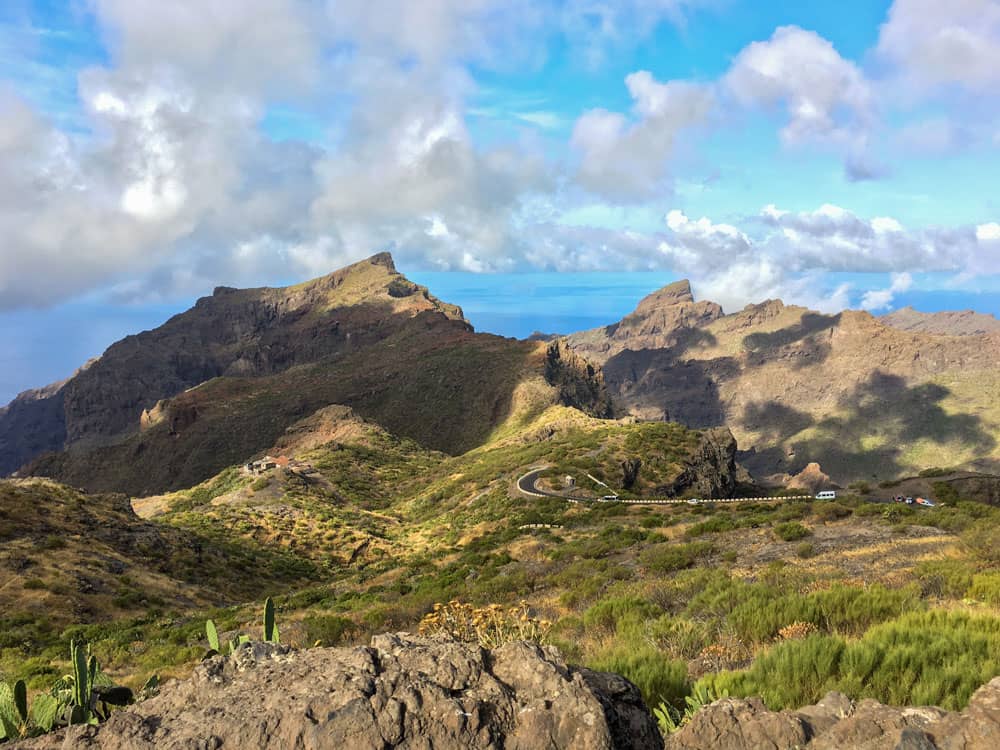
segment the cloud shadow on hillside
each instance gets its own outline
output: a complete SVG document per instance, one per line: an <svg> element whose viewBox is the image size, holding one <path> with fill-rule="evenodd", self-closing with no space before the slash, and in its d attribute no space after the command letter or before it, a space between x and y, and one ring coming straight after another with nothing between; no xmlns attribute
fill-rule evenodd
<svg viewBox="0 0 1000 750"><path fill-rule="evenodd" d="M837 477L862 477L876 480L896 476L909 468L904 461L907 446L921 440L931 440L942 445L941 465L950 465L944 444L954 441L974 448L977 453L988 456L997 445L996 438L984 428L980 419L972 414L948 414L940 404L951 393L947 388L934 384L908 386L902 377L882 372L876 372L838 400L841 413L818 420L789 406L773 402L752 403L744 412L742 422L746 428L762 434L768 446L743 455L751 470L764 475L779 472L798 473L808 462L818 462L829 475ZM817 427L817 436L795 439L794 435L811 427ZM879 447L866 448L864 442L878 437Z"/></svg>

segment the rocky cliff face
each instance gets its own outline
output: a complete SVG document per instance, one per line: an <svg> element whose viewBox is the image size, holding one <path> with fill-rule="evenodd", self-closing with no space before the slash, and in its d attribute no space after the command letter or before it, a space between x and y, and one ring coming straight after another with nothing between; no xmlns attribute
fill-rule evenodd
<svg viewBox="0 0 1000 750"><path fill-rule="evenodd" d="M215 657L197 668L191 680L165 685L159 696L117 713L101 727L79 727L19 745L24 748L183 749L192 748L276 748L376 750L415 748L522 750L569 748L576 750L660 750L662 743L656 724L634 686L619 676L567 666L556 650L516 642L491 651L453 642L397 634L376 636L368 648L311 649L297 652L273 644L246 643L231 657Z"/></svg>
<svg viewBox="0 0 1000 750"><path fill-rule="evenodd" d="M795 475L811 462L819 462L835 481L896 477L933 465L964 465L986 472L1000 465L1000 414L995 407L1000 378L995 363L1000 360L1000 334L969 333L960 336L899 329L864 312L849 311L829 316L770 299L727 316L714 304L694 301L686 284L674 284L647 298L619 324L567 337L568 347L591 361L601 363L609 391L631 414L644 419L671 419L693 427L729 426L746 453L740 459L757 477Z"/></svg>
<svg viewBox="0 0 1000 750"><path fill-rule="evenodd" d="M724 427L705 431L701 436L698 446L682 472L674 482L667 486L658 489L656 494L675 496L686 493L701 498L726 498L733 497L738 484L751 482L751 478L745 469L736 462L737 444L731 432Z"/></svg>
<svg viewBox="0 0 1000 750"><path fill-rule="evenodd" d="M564 340L556 340L549 345L546 352L545 378L548 383L558 388L560 403L579 409L588 415L600 418L614 418L615 408L611 397L608 392L601 371L567 346Z"/></svg>
<svg viewBox="0 0 1000 750"><path fill-rule="evenodd" d="M596 362L602 362L625 349L659 349L674 346L685 338L685 333L709 323L723 316L722 308L714 302L695 302L689 282L685 280L673 283L649 295L640 301L634 312L615 324L574 334L568 337L570 347Z"/></svg>
<svg viewBox="0 0 1000 750"><path fill-rule="evenodd" d="M45 391L22 394L0 414L0 475L9 473L41 453L73 446L97 446L112 443L139 430L141 415L161 401L216 377L260 377L283 372L293 367L355 352L385 339L416 314L436 314L470 330L459 308L441 302L396 272L389 254L380 254L322 278L290 288L239 290L221 287L186 312L172 318L159 328L126 338L111 346L103 356L68 380Z"/></svg>
<svg viewBox="0 0 1000 750"><path fill-rule="evenodd" d="M887 325L903 330L943 335L979 335L1000 333L1000 321L993 315L978 313L971 310L959 311L948 311L933 313L922 313L910 307L905 307L880 317L880 320Z"/></svg>
<svg viewBox="0 0 1000 750"><path fill-rule="evenodd" d="M723 699L700 711L684 728L668 737L665 744L666 750L694 750L704 748L726 748L730 750L754 750L758 748L828 750L989 750L1000 747L1000 677L975 692L966 710L960 713L949 712L933 707L890 707L870 699L855 703L840 693L830 693L817 704L794 711L769 712L759 699Z"/></svg>

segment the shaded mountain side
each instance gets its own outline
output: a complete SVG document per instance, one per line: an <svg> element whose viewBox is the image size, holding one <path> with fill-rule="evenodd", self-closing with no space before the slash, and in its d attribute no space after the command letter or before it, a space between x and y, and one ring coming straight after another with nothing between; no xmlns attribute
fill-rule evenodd
<svg viewBox="0 0 1000 750"><path fill-rule="evenodd" d="M395 434L413 439L425 447L459 454L482 443L515 412L514 393L526 382L535 382L539 397L527 407L536 411L572 393L578 405L602 416L609 410L605 388L593 368L576 369L574 362L551 363L556 351L551 345L473 333L465 323L428 310L404 321L398 331L365 349L267 377L219 377L159 404L145 413L142 431L118 443L94 448L76 447L61 453L44 455L26 469L28 473L56 478L92 490L115 490L141 495L188 487L275 444L290 425L331 404L346 405ZM554 367L559 375L557 386L547 384L543 375Z"/></svg>
<svg viewBox="0 0 1000 750"><path fill-rule="evenodd" d="M292 287L237 290L223 287L156 329L127 337L113 345L98 359L66 381L43 391L24 393L0 413L0 474L9 473L44 451L73 446L95 446L114 442L139 430L140 415L161 400L216 377L255 377L273 375L293 367L360 351L397 331L413 316L432 311L471 331L459 308L441 302L395 271L390 255L383 253L312 281Z"/></svg>
<svg viewBox="0 0 1000 750"><path fill-rule="evenodd" d="M43 479L0 480L0 626L4 648L21 645L18 639L40 637L22 629L28 621L55 633L73 621L106 621L114 617L143 616L150 608L210 606L256 596L262 586L275 589L305 580L320 580L319 571L274 551L247 544L215 543L198 533L146 522L136 516L124 494L90 494ZM4 619L17 613L17 622Z"/></svg>
<svg viewBox="0 0 1000 750"><path fill-rule="evenodd" d="M971 310L957 311L945 311L933 313L923 313L911 307L905 307L878 318L885 324L902 330L944 335L967 335L1000 334L1000 320L990 314L977 313Z"/></svg>
<svg viewBox="0 0 1000 750"><path fill-rule="evenodd" d="M568 347L592 361L601 362L607 386L631 413L644 419L672 419L694 427L729 426L746 452L741 459L756 476L798 473L812 461L838 481L891 478L932 466L963 466L993 472L1000 461L1000 378L995 367L1000 358L1000 335L951 336L899 330L864 312L850 311L830 316L771 300L730 315L698 317L689 315L693 303L687 294L650 295L665 309L656 314L659 320L675 322L674 330L635 331L622 339L625 323L604 329L603 340L593 332L567 337Z"/></svg>

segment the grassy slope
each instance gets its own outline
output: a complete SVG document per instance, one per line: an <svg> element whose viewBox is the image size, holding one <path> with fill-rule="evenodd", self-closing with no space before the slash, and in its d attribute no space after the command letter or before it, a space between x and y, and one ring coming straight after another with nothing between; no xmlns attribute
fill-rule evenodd
<svg viewBox="0 0 1000 750"><path fill-rule="evenodd" d="M996 572L1000 511L972 503L930 511L870 505L848 497L835 503L793 502L721 507L572 506L557 500L523 500L510 494L512 480L530 465L543 460L554 464L554 475L589 468L613 473L621 448L633 440L664 456L685 451L689 434L668 426L610 424L551 407L519 430L500 429L496 440L467 454L448 458L369 425L346 439L310 449L301 456L319 470L322 480L305 484L279 471L264 480L245 480L230 472L194 489L163 499L170 511L156 520L184 532L213 530L219 541L264 545L307 561L327 560L328 583L292 587L278 601L283 637L301 645L363 641L369 633L390 628L412 628L434 602L458 598L482 604L526 599L536 611L557 622L554 638L573 660L623 672L642 687L649 701L678 700L693 679L725 669L738 670L724 684L736 693L779 681L790 690L768 697L775 706L815 700L817 690L839 685L858 695L962 705L975 681L1000 670L980 632L997 620L1000 586ZM260 596L245 604L221 610L180 611L83 629L112 670L138 681L165 664L183 665L197 650L204 616L213 615L224 629L257 629ZM874 628L919 616L928 638L915 651L910 691L857 677L851 659L839 659L814 683L795 676L812 654L804 647L784 645L780 629L796 622L808 622L830 648L860 643L893 670L898 648L915 648ZM949 659L956 643L985 655L968 678L951 682L927 654ZM14 675L24 669L23 658L40 650L7 648L0 667ZM943 622L935 611L960 610L987 625ZM946 640L951 626L968 633L969 640ZM534 522L556 525L548 530L521 528Z"/></svg>
<svg viewBox="0 0 1000 750"><path fill-rule="evenodd" d="M186 487L271 446L292 423L329 404L345 403L397 434L415 439L432 448L458 453L484 441L509 412L514 388L541 368L545 345L471 333L455 322L417 316L394 335L362 350L321 364L301 366L275 376L260 378L216 378L173 399L171 409L198 414L194 422L173 434L166 421L122 444L84 453L69 452L52 456L35 467L35 473L50 474L70 483L94 489L121 488L138 495Z"/></svg>

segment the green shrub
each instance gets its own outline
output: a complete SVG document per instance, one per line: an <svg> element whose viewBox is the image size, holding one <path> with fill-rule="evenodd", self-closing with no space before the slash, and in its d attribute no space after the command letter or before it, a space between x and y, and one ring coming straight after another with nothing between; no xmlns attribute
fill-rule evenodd
<svg viewBox="0 0 1000 750"><path fill-rule="evenodd" d="M809 542L805 542L797 546L796 551L796 555L800 558L806 559L814 557L816 553L815 545Z"/></svg>
<svg viewBox="0 0 1000 750"><path fill-rule="evenodd" d="M931 484L936 500L943 505L956 505L961 499L956 489L950 483L938 481Z"/></svg>
<svg viewBox="0 0 1000 750"><path fill-rule="evenodd" d="M715 550L712 544L705 542L695 542L686 544L675 544L669 543L659 544L643 551L640 556L640 560L650 571L660 573L668 573L691 567L700 558L710 555Z"/></svg>
<svg viewBox="0 0 1000 750"><path fill-rule="evenodd" d="M682 706L690 688L686 661L669 659L662 653L647 645L621 643L613 649L599 654L590 660L588 666L594 670L619 674L633 683L639 688L647 705L656 705L661 702L676 706Z"/></svg>
<svg viewBox="0 0 1000 750"><path fill-rule="evenodd" d="M973 581L973 568L965 561L947 559L941 560L924 561L917 566L915 572L924 596L945 597L959 599L965 597Z"/></svg>
<svg viewBox="0 0 1000 750"><path fill-rule="evenodd" d="M685 530L685 536L691 538L703 535L709 533L720 533L730 531L740 527L733 518L720 515L705 521L694 524Z"/></svg>
<svg viewBox="0 0 1000 750"><path fill-rule="evenodd" d="M952 472L952 470L950 469L938 467L930 467L919 471L918 476L922 478L928 478L944 476Z"/></svg>
<svg viewBox="0 0 1000 750"><path fill-rule="evenodd" d="M784 541L789 542L801 539L811 534L810 530L801 524L796 522L785 522L774 527L774 531L777 536Z"/></svg>
<svg viewBox="0 0 1000 750"><path fill-rule="evenodd" d="M974 575L968 589L967 596L972 599L976 599L987 603L994 606L1000 606L1000 572L990 572Z"/></svg>
<svg viewBox="0 0 1000 750"><path fill-rule="evenodd" d="M837 636L814 635L803 640L783 642L761 655L748 670L707 675L699 684L738 696L761 695L771 709L791 708L816 702L829 690L839 690L855 698L871 698L893 705L939 705L952 710L963 709L974 690L1000 673L1000 618L937 610L907 614L893 621L874 627L859 640L849 644Z"/></svg>
<svg viewBox="0 0 1000 750"><path fill-rule="evenodd" d="M305 635L305 640L308 645L319 643L324 646L336 646L347 636L357 631L357 626L351 619L336 615L316 615L304 618L302 622Z"/></svg>
<svg viewBox="0 0 1000 750"><path fill-rule="evenodd" d="M655 618L663 613L662 609L640 597L632 595L625 595L603 599L589 608L583 615L584 625L589 629L599 628L612 632L617 630L620 622L624 620L646 620Z"/></svg>
<svg viewBox="0 0 1000 750"><path fill-rule="evenodd" d="M845 642L838 637L815 634L803 639L779 643L757 658L749 670L737 672L725 672L706 676L697 684L718 694L726 692L735 696L759 695L771 709L791 708L817 702L836 682L841 657L845 648Z"/></svg>
<svg viewBox="0 0 1000 750"><path fill-rule="evenodd" d="M815 505L813 509L813 516L819 521L829 522L841 519L851 515L853 511L849 508L836 502L829 502Z"/></svg>

